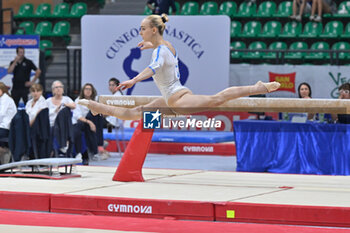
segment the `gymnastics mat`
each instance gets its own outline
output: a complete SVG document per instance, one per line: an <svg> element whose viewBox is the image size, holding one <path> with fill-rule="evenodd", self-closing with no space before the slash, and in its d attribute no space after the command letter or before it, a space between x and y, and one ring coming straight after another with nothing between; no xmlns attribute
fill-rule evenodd
<svg viewBox="0 0 350 233"><path fill-rule="evenodd" d="M152 138L152 142L162 142L185 143L217 143L234 141L234 137L233 132L213 131L169 131L163 130L159 131L155 130ZM124 128L124 131L120 130L109 132L105 128L103 134L105 140L116 140L117 136L119 141L129 141L135 129L133 128Z"/></svg>

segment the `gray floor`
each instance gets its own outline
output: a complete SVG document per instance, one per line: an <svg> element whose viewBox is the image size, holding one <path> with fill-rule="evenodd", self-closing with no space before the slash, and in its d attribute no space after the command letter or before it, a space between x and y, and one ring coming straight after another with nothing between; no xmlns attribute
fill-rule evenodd
<svg viewBox="0 0 350 233"><path fill-rule="evenodd" d="M236 171L236 156L222 156L200 155L175 155L153 154L148 154L144 164L144 168L156 168L179 169L199 169L203 170L226 171ZM97 166L102 166L117 167L122 157L117 153L111 153L111 158L106 160L96 161L90 161L90 165Z"/></svg>

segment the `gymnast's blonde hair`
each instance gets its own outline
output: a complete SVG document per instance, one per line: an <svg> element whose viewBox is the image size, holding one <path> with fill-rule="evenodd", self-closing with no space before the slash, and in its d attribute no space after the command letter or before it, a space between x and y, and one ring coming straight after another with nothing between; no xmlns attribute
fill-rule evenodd
<svg viewBox="0 0 350 233"><path fill-rule="evenodd" d="M163 33L165 29L165 23L169 21L167 14L164 14L164 12L161 16L157 15L151 15L146 18L150 21L151 28L152 27L156 27L158 30L160 35L163 35Z"/></svg>

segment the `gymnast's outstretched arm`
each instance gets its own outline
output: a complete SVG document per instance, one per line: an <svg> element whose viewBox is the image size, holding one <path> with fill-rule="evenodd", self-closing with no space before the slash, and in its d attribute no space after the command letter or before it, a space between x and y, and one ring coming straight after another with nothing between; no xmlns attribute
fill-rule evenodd
<svg viewBox="0 0 350 233"><path fill-rule="evenodd" d="M130 88L138 82L139 82L146 79L151 78L154 73L151 68L148 67L143 70L143 71L133 78L129 80L123 82L119 84L118 88L117 86L117 92L119 89L124 90L128 88Z"/></svg>

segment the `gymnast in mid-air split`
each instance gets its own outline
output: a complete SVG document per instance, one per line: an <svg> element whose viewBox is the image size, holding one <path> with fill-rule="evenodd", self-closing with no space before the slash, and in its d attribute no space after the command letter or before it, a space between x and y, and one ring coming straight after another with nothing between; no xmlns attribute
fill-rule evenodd
<svg viewBox="0 0 350 233"><path fill-rule="evenodd" d="M213 95L198 95L194 94L186 87L180 83L180 76L178 64L178 54L170 42L163 40L163 33L165 29L165 24L168 20L168 16L165 14L160 15L152 15L148 16L141 22L140 33L143 41L138 44L141 50L153 48L152 60L151 64L135 77L127 81L121 82L118 88L123 90L130 88L138 82L149 78L153 76L154 80L162 95L162 96L145 105L132 108L118 107L99 103L92 100L81 99L78 103L86 106L91 110L93 114L101 114L114 116L123 120L137 120L142 118L142 108L167 108L176 109L176 113L187 114L196 113L196 110L205 108L209 109L220 105L230 100L251 95L263 94L277 90L281 84L277 82L271 82L265 83L258 81L255 85L230 87L223 90Z"/></svg>

